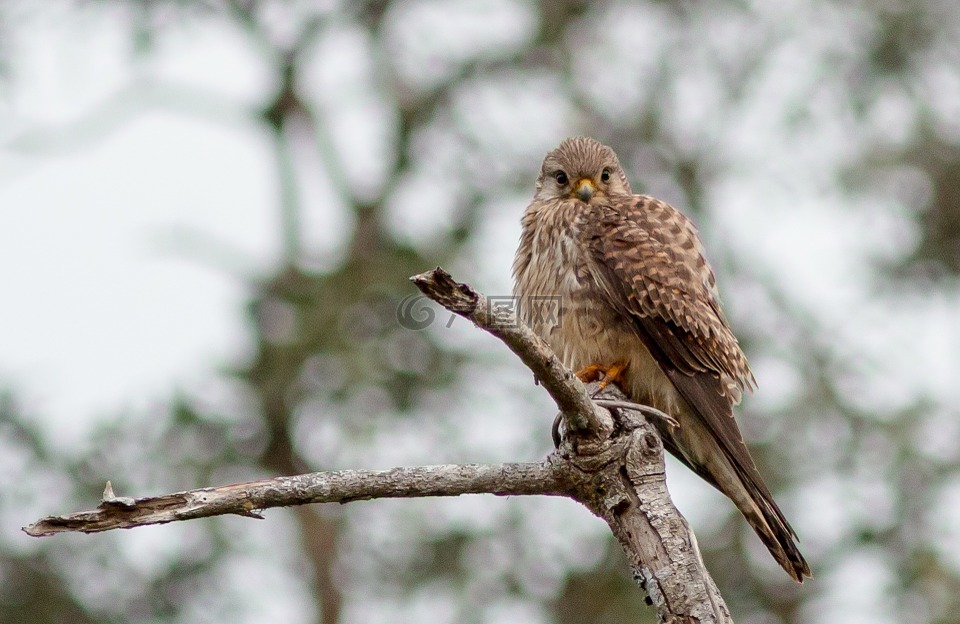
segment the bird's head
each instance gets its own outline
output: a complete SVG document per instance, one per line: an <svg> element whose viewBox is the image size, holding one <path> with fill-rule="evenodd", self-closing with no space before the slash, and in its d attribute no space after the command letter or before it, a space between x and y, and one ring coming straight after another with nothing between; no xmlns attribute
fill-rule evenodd
<svg viewBox="0 0 960 624"><path fill-rule="evenodd" d="M535 198L541 200L564 199L577 199L588 204L593 198L614 195L633 194L614 150L591 138L585 137L573 137L565 140L555 149L547 154L537 181Z"/></svg>

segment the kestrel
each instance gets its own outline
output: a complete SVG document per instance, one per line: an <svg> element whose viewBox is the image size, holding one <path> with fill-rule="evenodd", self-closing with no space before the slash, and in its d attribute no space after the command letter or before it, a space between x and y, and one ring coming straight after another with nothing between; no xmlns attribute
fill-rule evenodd
<svg viewBox="0 0 960 624"><path fill-rule="evenodd" d="M679 428L655 421L667 450L732 500L780 565L799 583L812 572L795 544L796 535L767 488L747 448L732 412L744 389L754 389L755 381L746 359L721 310L714 277L693 223L669 204L649 196L633 194L614 150L590 138L575 136L547 154L537 180L534 198L523 215L521 240L513 263L514 285L520 317L553 348L564 363L586 381L616 382L633 401L661 409L679 422ZM542 306L559 300L560 314L544 313Z"/></svg>

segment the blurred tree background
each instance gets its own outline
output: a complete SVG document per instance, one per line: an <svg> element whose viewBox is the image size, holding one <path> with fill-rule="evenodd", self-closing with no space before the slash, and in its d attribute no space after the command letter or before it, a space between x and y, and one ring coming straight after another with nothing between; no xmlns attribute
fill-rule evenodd
<svg viewBox="0 0 960 624"><path fill-rule="evenodd" d="M20 174L59 184L46 159L95 152L108 139L172 116L230 136L231 150L265 155L265 193L254 197L272 217L261 233L268 260L255 262L219 240L245 213L229 207L247 188L247 168L216 177L206 172L224 160L198 141L181 143L168 162L196 157L197 214L227 204L201 231L174 231L169 242L180 255L244 289L247 339L233 357L203 363L215 391L168 384L165 400L71 415L90 424L73 444L57 442L66 422L43 416L44 404L7 375L0 405L0 622L21 622L552 623L655 621L605 526L569 501L475 497L451 500L371 502L270 511L265 521L225 518L91 537L26 538L18 528L42 515L88 508L110 478L120 495L143 495L303 471L443 462L533 461L549 452L550 403L522 366L489 338L440 314L422 331L402 326L396 310L413 291L406 277L440 264L490 294L510 293L509 265L542 155L570 134L590 134L616 148L636 189L668 200L698 221L734 326L754 365L760 389L739 415L762 469L796 528L816 578L800 587L790 583L730 504L674 463L669 466L671 487L737 620L743 623L960 622L960 162L960 4L933 0L745 2L521 0L320 1L270 0L3 0L0 4L0 163L0 226L7 274L33 275L8 242L29 237L10 216L33 208L3 190ZM162 165L145 165L133 183L160 194L168 176ZM45 116L44 98L62 98L74 107L63 119ZM83 293L106 309L129 293ZM71 327L74 302L56 310L55 324ZM31 301L13 300L0 280L9 308L31 310ZM18 365L0 348L0 375ZM142 341L149 360L149 329L123 340ZM90 97L91 76L107 82ZM72 354L80 372L88 355Z"/></svg>

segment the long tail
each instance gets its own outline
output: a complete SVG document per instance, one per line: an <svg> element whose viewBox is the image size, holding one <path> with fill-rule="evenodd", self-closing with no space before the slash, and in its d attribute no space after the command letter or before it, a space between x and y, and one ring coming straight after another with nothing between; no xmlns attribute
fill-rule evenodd
<svg viewBox="0 0 960 624"><path fill-rule="evenodd" d="M720 440L706 425L698 413L682 409L674 416L679 416L680 427L675 430L659 427L667 449L704 479L732 500L776 560L790 576L798 582L803 582L804 577L812 577L811 569L798 549L796 535L767 488L745 446L733 455L728 451L730 440ZM744 445L740 438L736 443Z"/></svg>
<svg viewBox="0 0 960 624"><path fill-rule="evenodd" d="M743 505L738 501L734 501L751 526L783 569L798 582L803 582L804 577L812 577L811 569L796 545L796 535L773 499L761 492L744 488L750 497L749 504Z"/></svg>

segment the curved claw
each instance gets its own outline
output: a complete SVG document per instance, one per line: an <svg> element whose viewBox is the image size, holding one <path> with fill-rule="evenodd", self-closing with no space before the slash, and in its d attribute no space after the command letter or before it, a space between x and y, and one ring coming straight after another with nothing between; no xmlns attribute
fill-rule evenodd
<svg viewBox="0 0 960 624"><path fill-rule="evenodd" d="M551 434L554 445L555 448L559 448L562 442L562 437L560 431L560 426L562 422L562 414L558 413L555 418L553 422L551 430Z"/></svg>
<svg viewBox="0 0 960 624"><path fill-rule="evenodd" d="M663 421L672 428L680 428L679 422L671 416L662 411L650 406L640 404L627 401L608 399L593 399L596 404L602 407L609 408L619 408L637 411L647 416L656 418Z"/></svg>

